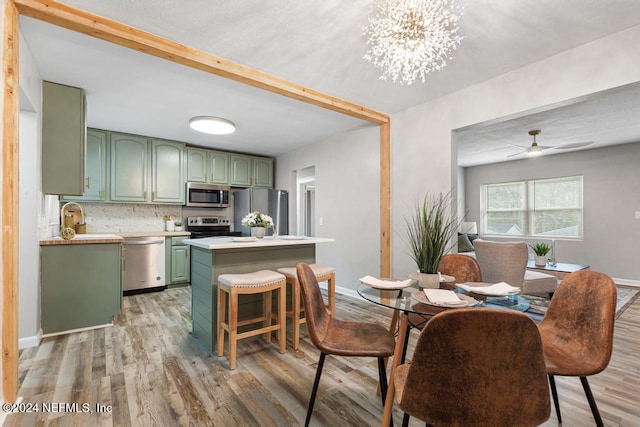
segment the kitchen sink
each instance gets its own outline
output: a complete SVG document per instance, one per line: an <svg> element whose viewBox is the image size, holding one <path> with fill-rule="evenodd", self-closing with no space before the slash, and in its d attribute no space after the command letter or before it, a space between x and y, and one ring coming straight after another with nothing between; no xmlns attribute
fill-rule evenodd
<svg viewBox="0 0 640 427"><path fill-rule="evenodd" d="M74 238L71 240L93 239L99 239L116 238L120 238L121 236L114 234L76 234ZM54 237L55 240L62 240L62 237L58 236Z"/></svg>

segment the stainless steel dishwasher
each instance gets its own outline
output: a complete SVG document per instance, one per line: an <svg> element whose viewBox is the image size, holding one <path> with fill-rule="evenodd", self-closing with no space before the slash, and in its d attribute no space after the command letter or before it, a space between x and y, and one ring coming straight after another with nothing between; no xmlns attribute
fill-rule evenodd
<svg viewBox="0 0 640 427"><path fill-rule="evenodd" d="M125 295L166 289L165 266L165 237L125 237L123 244L122 288Z"/></svg>

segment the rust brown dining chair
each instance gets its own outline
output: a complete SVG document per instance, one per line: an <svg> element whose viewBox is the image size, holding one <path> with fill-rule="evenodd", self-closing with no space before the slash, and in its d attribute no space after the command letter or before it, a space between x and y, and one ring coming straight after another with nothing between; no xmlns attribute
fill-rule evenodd
<svg viewBox="0 0 640 427"><path fill-rule="evenodd" d="M454 284L441 284L441 287L449 289L455 288L455 283L476 282L482 282L482 276L480 266L476 259L470 256L459 254L445 254L439 265L438 271L445 275L451 276L455 278ZM424 316L417 313L413 312L408 314L408 321L411 326L421 330L430 316ZM420 302L419 305L425 305Z"/></svg>
<svg viewBox="0 0 640 427"><path fill-rule="evenodd" d="M511 310L479 308L461 308L446 311L436 315L425 325L418 339L411 363L402 364L392 372L398 406L405 412L403 426L408 425L410 415L434 426L537 426L549 418L551 410L545 363L540 335L534 322L525 314Z"/></svg>
<svg viewBox="0 0 640 427"><path fill-rule="evenodd" d="M443 257L439 265L438 271L446 275L453 276L455 279L455 283L474 282L482 282L482 275L479 263L476 259L468 255L456 254L446 254Z"/></svg>
<svg viewBox="0 0 640 427"><path fill-rule="evenodd" d="M309 265L304 263L299 263L296 268L299 282L301 286L307 324L308 333L312 342L321 352L306 416L305 426L309 425L321 376L326 355L369 357L377 357L379 377L383 406L385 401L387 385L385 364L384 359L393 355L395 347L395 340L393 335L383 326L371 323L342 321L330 316L326 309L316 277Z"/></svg>
<svg viewBox="0 0 640 427"><path fill-rule="evenodd" d="M558 422L562 423L558 396L554 376L579 376L595 421L598 426L604 426L588 382L587 377L603 371L608 365L612 354L617 292L613 279L605 274L596 271L582 270L567 275L558 287L539 326L542 339L548 374Z"/></svg>

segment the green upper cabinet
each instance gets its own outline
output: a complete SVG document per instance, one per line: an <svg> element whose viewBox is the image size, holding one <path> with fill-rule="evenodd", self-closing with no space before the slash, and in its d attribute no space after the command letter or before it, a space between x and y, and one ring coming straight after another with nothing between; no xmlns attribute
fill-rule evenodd
<svg viewBox="0 0 640 427"><path fill-rule="evenodd" d="M193 148L188 147L187 150L187 181L192 182L207 182L208 153L208 150Z"/></svg>
<svg viewBox="0 0 640 427"><path fill-rule="evenodd" d="M148 139L130 135L111 133L110 150L110 200L122 202L147 202L147 177Z"/></svg>
<svg viewBox="0 0 640 427"><path fill-rule="evenodd" d="M209 151L209 159L208 163L209 167L209 171L208 182L214 184L229 184L229 155L230 154L216 151Z"/></svg>
<svg viewBox="0 0 640 427"><path fill-rule="evenodd" d="M85 116L85 95L82 89L57 84L43 81L42 155L42 187L45 194L73 195L78 196L83 194L85 178L86 123Z"/></svg>
<svg viewBox="0 0 640 427"><path fill-rule="evenodd" d="M187 173L187 181L192 182L199 182L215 184L220 184L229 185L229 154L227 153L209 150L194 148L187 148L187 156L188 160Z"/></svg>
<svg viewBox="0 0 640 427"><path fill-rule="evenodd" d="M153 139L151 143L151 157L152 161L151 174L152 196L151 203L174 203L181 204L184 202L185 178L184 155L185 147L184 143L173 142Z"/></svg>
<svg viewBox="0 0 640 427"><path fill-rule="evenodd" d="M273 188L273 159L269 158L235 154L230 155L231 170L230 175L230 185L238 187L251 187L249 186Z"/></svg>
<svg viewBox="0 0 640 427"><path fill-rule="evenodd" d="M252 160L253 186L258 187L264 187L273 188L273 158L253 157Z"/></svg>
<svg viewBox="0 0 640 427"><path fill-rule="evenodd" d="M252 179L251 156L232 154L230 157L230 177L229 182L231 186L244 187L248 187L252 185Z"/></svg>
<svg viewBox="0 0 640 427"><path fill-rule="evenodd" d="M105 201L107 197L106 187L107 179L107 157L108 149L107 133L99 130L90 129L87 131L86 150L86 175L84 183L84 191L82 196L65 196L61 198L64 200L91 201Z"/></svg>

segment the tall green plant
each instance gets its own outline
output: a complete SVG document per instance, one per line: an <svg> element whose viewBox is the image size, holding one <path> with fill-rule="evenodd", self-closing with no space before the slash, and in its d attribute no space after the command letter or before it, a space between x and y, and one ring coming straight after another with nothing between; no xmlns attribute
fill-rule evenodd
<svg viewBox="0 0 640 427"><path fill-rule="evenodd" d="M452 211L452 194L448 193L444 195L426 195L421 203L416 208L413 216L405 219L407 230L407 238L411 256L421 273L434 274L438 272L438 267L443 256L453 245L452 239L457 230L457 224Z"/></svg>

